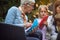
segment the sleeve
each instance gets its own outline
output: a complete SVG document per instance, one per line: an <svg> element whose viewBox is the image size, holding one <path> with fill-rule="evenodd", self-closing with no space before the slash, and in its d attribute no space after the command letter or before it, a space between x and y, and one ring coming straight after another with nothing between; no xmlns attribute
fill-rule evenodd
<svg viewBox="0 0 60 40"><path fill-rule="evenodd" d="M24 26L23 27L28 23L30 23L28 21L28 17L26 16L25 15L27 22L25 23L24 24L21 16L21 12L19 15L19 13L15 14L17 15L17 19L18 19L14 25L20 26Z"/></svg>
<svg viewBox="0 0 60 40"><path fill-rule="evenodd" d="M17 26L24 27L25 26L24 22L23 24L12 24Z"/></svg>
<svg viewBox="0 0 60 40"><path fill-rule="evenodd" d="M53 24L54 20L53 16L49 16L47 21L48 23L48 29L50 29L52 34L55 33L55 26Z"/></svg>
<svg viewBox="0 0 60 40"><path fill-rule="evenodd" d="M37 19L34 19L33 23L31 27L25 30L26 31L29 33L33 31L34 29L38 27L38 23Z"/></svg>
<svg viewBox="0 0 60 40"><path fill-rule="evenodd" d="M5 19L5 23L12 24L13 24L15 16L15 14L16 10L15 12L16 8L15 7L11 7L8 11L8 12Z"/></svg>
<svg viewBox="0 0 60 40"><path fill-rule="evenodd" d="M14 7L11 7L8 11L5 21L5 23L10 24L16 25L19 26L25 26L25 24L23 22L20 11L17 11L17 7L13 6ZM28 21L27 15L26 18ZM15 19L16 16L16 21L14 21Z"/></svg>
<svg viewBox="0 0 60 40"><path fill-rule="evenodd" d="M48 27L51 27L53 25L54 19L52 16L49 16L47 21L48 23Z"/></svg>

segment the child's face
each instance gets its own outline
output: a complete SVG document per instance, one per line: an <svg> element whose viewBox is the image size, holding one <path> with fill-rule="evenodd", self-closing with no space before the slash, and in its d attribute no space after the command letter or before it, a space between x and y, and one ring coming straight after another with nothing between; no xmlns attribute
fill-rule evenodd
<svg viewBox="0 0 60 40"><path fill-rule="evenodd" d="M57 14L58 12L60 15L60 5L56 7Z"/></svg>
<svg viewBox="0 0 60 40"><path fill-rule="evenodd" d="M42 18L48 14L47 10L45 9L47 8L41 8L40 11L40 15Z"/></svg>

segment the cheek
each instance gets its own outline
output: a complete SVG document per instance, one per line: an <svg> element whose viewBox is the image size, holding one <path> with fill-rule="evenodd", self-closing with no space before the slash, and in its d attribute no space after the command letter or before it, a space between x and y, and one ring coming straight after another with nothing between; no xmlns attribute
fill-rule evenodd
<svg viewBox="0 0 60 40"><path fill-rule="evenodd" d="M27 10L32 11L32 9L30 8Z"/></svg>
<svg viewBox="0 0 60 40"><path fill-rule="evenodd" d="M30 8L27 9L30 10Z"/></svg>
<svg viewBox="0 0 60 40"><path fill-rule="evenodd" d="M41 13L40 16L43 17L44 15L45 14Z"/></svg>
<svg viewBox="0 0 60 40"><path fill-rule="evenodd" d="M47 13L45 13L45 16L49 14Z"/></svg>
<svg viewBox="0 0 60 40"><path fill-rule="evenodd" d="M60 13L60 9L58 8L56 8L56 10L59 14Z"/></svg>
<svg viewBox="0 0 60 40"><path fill-rule="evenodd" d="M39 13L42 15L46 15L46 13Z"/></svg>
<svg viewBox="0 0 60 40"><path fill-rule="evenodd" d="M28 13L32 12L32 11L29 7L28 12Z"/></svg>
<svg viewBox="0 0 60 40"><path fill-rule="evenodd" d="M41 12L40 15L43 15Z"/></svg>

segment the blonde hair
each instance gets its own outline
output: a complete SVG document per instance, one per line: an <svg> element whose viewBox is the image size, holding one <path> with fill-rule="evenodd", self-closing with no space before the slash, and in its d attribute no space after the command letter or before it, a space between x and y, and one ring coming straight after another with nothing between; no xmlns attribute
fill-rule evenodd
<svg viewBox="0 0 60 40"><path fill-rule="evenodd" d="M39 13L38 17L42 17L40 16L40 12L41 8L45 8L47 11L48 13L48 9L47 5L40 5L38 9Z"/></svg>
<svg viewBox="0 0 60 40"><path fill-rule="evenodd" d="M41 8L46 8L47 12L48 11L48 7L45 5L40 5L38 9L39 12Z"/></svg>

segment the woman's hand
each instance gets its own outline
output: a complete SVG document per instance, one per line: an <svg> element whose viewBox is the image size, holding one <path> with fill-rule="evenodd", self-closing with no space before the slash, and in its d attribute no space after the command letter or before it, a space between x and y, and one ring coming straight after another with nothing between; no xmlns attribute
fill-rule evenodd
<svg viewBox="0 0 60 40"><path fill-rule="evenodd" d="M33 29L31 33L34 33L38 28L37 26L34 30Z"/></svg>
<svg viewBox="0 0 60 40"><path fill-rule="evenodd" d="M27 28L31 27L32 23L26 23L25 26Z"/></svg>

